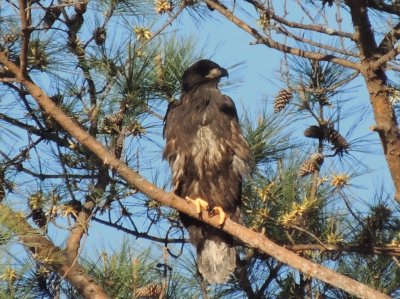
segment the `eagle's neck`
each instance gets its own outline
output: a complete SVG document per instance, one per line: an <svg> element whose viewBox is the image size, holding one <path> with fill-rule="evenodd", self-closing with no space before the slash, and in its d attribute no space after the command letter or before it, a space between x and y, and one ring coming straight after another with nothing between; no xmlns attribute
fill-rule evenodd
<svg viewBox="0 0 400 299"><path fill-rule="evenodd" d="M218 91L218 82L209 82L207 83L199 84L186 91L185 92L186 96L187 94L189 98L193 97L197 97L199 96L203 97L207 97L208 95Z"/></svg>
<svg viewBox="0 0 400 299"><path fill-rule="evenodd" d="M214 86L206 86L204 85L200 87L202 88L194 88L192 89L188 92L184 94L183 98L183 102L185 102L191 105L191 106L195 106L198 110L201 107L207 107L210 103L212 99L218 91L218 89Z"/></svg>
<svg viewBox="0 0 400 299"><path fill-rule="evenodd" d="M203 82L192 85L190 88L182 90L186 93L194 92L195 91L201 89L201 90L214 89L214 90L218 88L218 84L219 82L215 80L211 81L205 82Z"/></svg>

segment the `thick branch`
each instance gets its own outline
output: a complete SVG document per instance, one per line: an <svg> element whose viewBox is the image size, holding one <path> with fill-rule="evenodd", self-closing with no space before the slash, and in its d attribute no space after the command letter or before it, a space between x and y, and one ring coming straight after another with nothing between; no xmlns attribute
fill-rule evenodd
<svg viewBox="0 0 400 299"><path fill-rule="evenodd" d="M24 245L30 250L36 260L44 264L60 275L65 277L84 298L97 299L103 299L110 298L102 289L99 285L97 285L91 277L85 273L85 271L79 263L69 260L65 251L56 246L50 241L44 237L41 231L33 228L28 224L23 216L19 216L9 208L1 204L0 205L0 221L3 226L5 226L16 234Z"/></svg>
<svg viewBox="0 0 400 299"><path fill-rule="evenodd" d="M70 259L77 259L80 247L81 241L89 226L89 222L93 216L96 205L96 202L98 202L98 198L101 198L110 180L108 173L108 169L105 165L101 165L101 161L99 161L99 172L96 185L94 186L93 190L89 196L88 196L82 209L79 213L75 223L71 231L66 243L66 251Z"/></svg>
<svg viewBox="0 0 400 299"><path fill-rule="evenodd" d="M122 177L133 186L141 192L165 205L169 206L194 218L200 219L196 209L185 200L176 196L172 193L159 189L136 172L132 170L124 163L116 158L100 143L78 125L69 117L35 84L29 78L24 78L15 65L7 60L4 54L0 53L0 61L10 69L21 81L33 97L46 112L55 119L58 123L81 143L101 159L103 163L113 169ZM262 234L253 231L228 219L222 229L248 246L255 248L296 269L308 275L316 278L356 296L364 298L391 298L365 285L322 266L305 259L286 249L274 243ZM200 220L214 227L218 227L218 217L209 218L208 214L203 210Z"/></svg>
<svg viewBox="0 0 400 299"><path fill-rule="evenodd" d="M366 5L365 5L364 1L354 0L348 0L347 3L350 8L351 15L354 27L355 27L355 40L359 50L360 54L362 60L368 60L373 58L377 52L377 46L375 41L375 37L369 19Z"/></svg>
<svg viewBox="0 0 400 299"><path fill-rule="evenodd" d="M373 109L377 127L381 128L379 134L384 151L385 156L393 181L396 191L395 199L400 203L400 135L396 116L392 105L389 100L389 91L387 85L387 78L383 68L376 68L379 55L379 50L375 42L375 37L370 23L365 1L351 0L346 1L350 9L352 20L357 34L356 42L362 57L361 66L361 71L366 83L370 97L371 104Z"/></svg>

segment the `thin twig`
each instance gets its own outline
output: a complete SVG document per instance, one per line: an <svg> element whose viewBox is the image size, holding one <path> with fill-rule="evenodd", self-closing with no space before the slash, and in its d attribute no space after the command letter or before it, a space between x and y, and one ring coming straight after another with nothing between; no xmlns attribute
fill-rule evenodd
<svg viewBox="0 0 400 299"><path fill-rule="evenodd" d="M323 25L307 24L300 23L288 21L287 18L281 17L275 14L273 10L267 8L259 2L255 0L245 0L259 10L263 12L270 18L282 24L292 28L307 30L325 34L332 36L338 36L352 40L353 40L354 36L353 34L336 30L329 28ZM213 1L216 2L218 1Z"/></svg>
<svg viewBox="0 0 400 299"><path fill-rule="evenodd" d="M329 45L316 42L310 39L305 38L304 36L300 36L295 34L289 30L285 28L281 28L277 28L278 31L299 42L313 46L326 50L337 53L352 57L359 58L359 55L353 52L344 49L340 49Z"/></svg>

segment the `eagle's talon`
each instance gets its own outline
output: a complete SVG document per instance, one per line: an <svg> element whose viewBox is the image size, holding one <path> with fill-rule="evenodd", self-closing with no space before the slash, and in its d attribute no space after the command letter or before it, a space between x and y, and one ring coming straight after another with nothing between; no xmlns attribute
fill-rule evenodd
<svg viewBox="0 0 400 299"><path fill-rule="evenodd" d="M172 193L177 194L177 190L179 189L179 182L178 182L174 184L172 191Z"/></svg>
<svg viewBox="0 0 400 299"><path fill-rule="evenodd" d="M218 225L221 226L224 224L227 218L227 216L222 207L215 207L211 210L210 215L212 216L217 215L219 216L219 220Z"/></svg>
<svg viewBox="0 0 400 299"><path fill-rule="evenodd" d="M203 209L208 211L209 209L209 204L205 201L202 198L198 197L195 199L189 198L191 197L186 196L185 199L190 203L194 204L196 208L196 211L200 218L201 214L201 210Z"/></svg>

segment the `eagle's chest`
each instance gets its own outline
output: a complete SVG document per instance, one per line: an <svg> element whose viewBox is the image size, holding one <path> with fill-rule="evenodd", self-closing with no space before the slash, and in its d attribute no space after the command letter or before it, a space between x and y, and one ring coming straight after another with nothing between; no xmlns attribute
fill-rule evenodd
<svg viewBox="0 0 400 299"><path fill-rule="evenodd" d="M200 177L206 175L219 169L219 166L224 158L224 154L226 151L222 139L217 137L217 135L210 126L200 126L197 131L192 141L191 154L195 168L196 168Z"/></svg>

